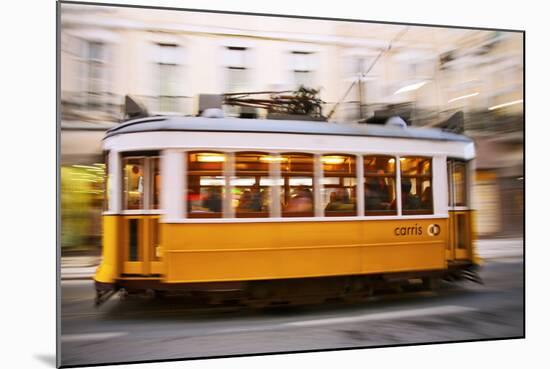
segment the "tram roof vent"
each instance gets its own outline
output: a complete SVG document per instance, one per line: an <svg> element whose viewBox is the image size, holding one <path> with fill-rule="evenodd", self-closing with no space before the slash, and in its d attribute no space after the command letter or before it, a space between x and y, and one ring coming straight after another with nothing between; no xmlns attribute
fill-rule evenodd
<svg viewBox="0 0 550 369"><path fill-rule="evenodd" d="M201 117L212 118L222 118L224 117L224 113L222 109L218 108L208 108L201 112Z"/></svg>
<svg viewBox="0 0 550 369"><path fill-rule="evenodd" d="M446 131L460 134L464 132L464 115L463 111L458 111L453 113L449 118L444 121L436 125Z"/></svg>
<svg viewBox="0 0 550 369"><path fill-rule="evenodd" d="M403 129L407 127L407 123L401 117L397 116L393 116L389 118L388 118L384 125L398 127L403 128Z"/></svg>
<svg viewBox="0 0 550 369"><path fill-rule="evenodd" d="M124 120L135 119L140 118L149 117L150 115L145 105L133 97L129 95L125 95L124 112Z"/></svg>
<svg viewBox="0 0 550 369"><path fill-rule="evenodd" d="M206 115L202 114L208 110L217 109L221 110L223 102L223 95L215 94L199 94L198 101L199 99L199 115L204 116Z"/></svg>

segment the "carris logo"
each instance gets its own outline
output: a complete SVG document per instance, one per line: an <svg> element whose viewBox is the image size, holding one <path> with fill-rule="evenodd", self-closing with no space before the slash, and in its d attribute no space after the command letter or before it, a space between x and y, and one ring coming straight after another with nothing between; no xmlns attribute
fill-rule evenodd
<svg viewBox="0 0 550 369"><path fill-rule="evenodd" d="M430 224L427 229L428 234L431 236L435 236L439 235L441 230L439 225L437 224Z"/></svg>

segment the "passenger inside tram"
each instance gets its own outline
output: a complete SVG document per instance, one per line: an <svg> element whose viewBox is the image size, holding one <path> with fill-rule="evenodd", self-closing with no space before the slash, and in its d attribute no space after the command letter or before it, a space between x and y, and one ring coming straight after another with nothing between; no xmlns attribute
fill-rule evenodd
<svg viewBox="0 0 550 369"><path fill-rule="evenodd" d="M368 178L366 183L365 194L365 210L387 210L390 206L391 202L390 201L389 189L383 179L375 178Z"/></svg>
<svg viewBox="0 0 550 369"><path fill-rule="evenodd" d="M284 210L287 212L309 212L313 211L313 196L311 192L308 188L300 187L295 190L290 199Z"/></svg>
<svg viewBox="0 0 550 369"><path fill-rule="evenodd" d="M249 190L244 190L240 196L237 208L237 211L244 211L249 210L250 205L251 193Z"/></svg>
<svg viewBox="0 0 550 369"><path fill-rule="evenodd" d="M326 207L325 206L325 211L349 211L355 209L355 204L351 200L349 194L347 190L343 188L339 188L330 193L330 200Z"/></svg>
<svg viewBox="0 0 550 369"><path fill-rule="evenodd" d="M421 209L421 202L420 197L416 195L411 193L412 184L410 179L404 177L401 182L401 194L402 210L416 210ZM396 209L396 200L394 200L391 205L391 209Z"/></svg>
<svg viewBox="0 0 550 369"><path fill-rule="evenodd" d="M259 186L255 185L249 189L245 190L241 195L239 199L239 203L237 207L237 211L245 211L258 212L262 211L263 205L263 195L259 188Z"/></svg>
<svg viewBox="0 0 550 369"><path fill-rule="evenodd" d="M432 193L431 186L427 186L423 191L421 197L421 204L423 209L431 209L432 207Z"/></svg>
<svg viewBox="0 0 550 369"><path fill-rule="evenodd" d="M220 193L220 189L216 187L209 187L207 191L206 199L205 197L203 200L203 207L207 208L210 212L213 212L217 213L221 212L222 208L222 198Z"/></svg>

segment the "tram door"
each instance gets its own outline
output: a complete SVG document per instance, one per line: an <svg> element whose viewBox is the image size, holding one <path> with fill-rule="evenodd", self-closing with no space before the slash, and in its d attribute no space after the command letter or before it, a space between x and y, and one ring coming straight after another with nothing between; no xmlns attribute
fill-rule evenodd
<svg viewBox="0 0 550 369"><path fill-rule="evenodd" d="M123 269L123 274L130 275L135 275L148 276L161 274L162 265L160 251L159 216L144 216L134 215L124 217L123 226L124 230L123 235L124 256Z"/></svg>
<svg viewBox="0 0 550 369"><path fill-rule="evenodd" d="M162 265L160 251L160 238L159 215L154 213L159 207L159 196L160 181L159 160L158 156L134 156L123 157L123 196L124 206L126 211L121 224L121 243L123 260L122 271L125 276L153 276L161 274Z"/></svg>
<svg viewBox="0 0 550 369"><path fill-rule="evenodd" d="M465 161L456 159L448 159L447 164L449 192L449 228L446 255L447 260L454 260L469 259L471 256L471 232L471 211L467 205L468 205L467 164Z"/></svg>

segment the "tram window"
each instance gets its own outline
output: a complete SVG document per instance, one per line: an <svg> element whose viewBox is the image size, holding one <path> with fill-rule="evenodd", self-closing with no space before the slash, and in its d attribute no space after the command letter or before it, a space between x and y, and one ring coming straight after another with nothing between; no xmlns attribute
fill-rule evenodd
<svg viewBox="0 0 550 369"><path fill-rule="evenodd" d="M322 187L321 192L321 196L325 213L325 216L353 216L357 215L356 200L356 187L357 183L356 178L356 157L348 155L331 154L322 156L321 160L323 167L323 177L321 181Z"/></svg>
<svg viewBox="0 0 550 369"><path fill-rule="evenodd" d="M273 184L269 177L269 164L273 157L265 153L245 152L240 152L235 154L235 172L236 176L231 179L232 197L231 203L237 217L268 217L269 213L271 192L270 188Z"/></svg>
<svg viewBox="0 0 550 369"><path fill-rule="evenodd" d="M125 209L131 210L140 209L144 209L144 172L145 158L141 157L127 157L123 159L124 187L124 199Z"/></svg>
<svg viewBox="0 0 550 369"><path fill-rule="evenodd" d="M432 181L432 169L431 158L419 157L404 157L400 159L401 177L401 198L403 214L430 214L433 212Z"/></svg>
<svg viewBox="0 0 550 369"><path fill-rule="evenodd" d="M364 156L364 168L365 182L364 186L365 200L365 215L393 215L397 214L396 203L396 173L395 158L390 156Z"/></svg>
<svg viewBox="0 0 550 369"><path fill-rule="evenodd" d="M221 217L222 213L226 181L223 172L224 162L227 160L225 154L212 152L192 152L187 154L188 166L187 189L188 213L189 217L203 218L208 217Z"/></svg>
<svg viewBox="0 0 550 369"><path fill-rule="evenodd" d="M160 163L160 157L152 157L151 160L151 172L152 176L151 180L152 186L151 197L151 209L160 209L160 190L161 186Z"/></svg>
<svg viewBox="0 0 550 369"><path fill-rule="evenodd" d="M314 215L313 177L314 175L314 157L310 154L290 153L281 155L280 165L282 181L281 188L282 217L308 217Z"/></svg>
<svg viewBox="0 0 550 369"><path fill-rule="evenodd" d="M467 199L466 196L466 163L462 161L452 160L451 163L451 169L452 173L451 175L453 187L453 197L452 201L451 206L466 206Z"/></svg>

